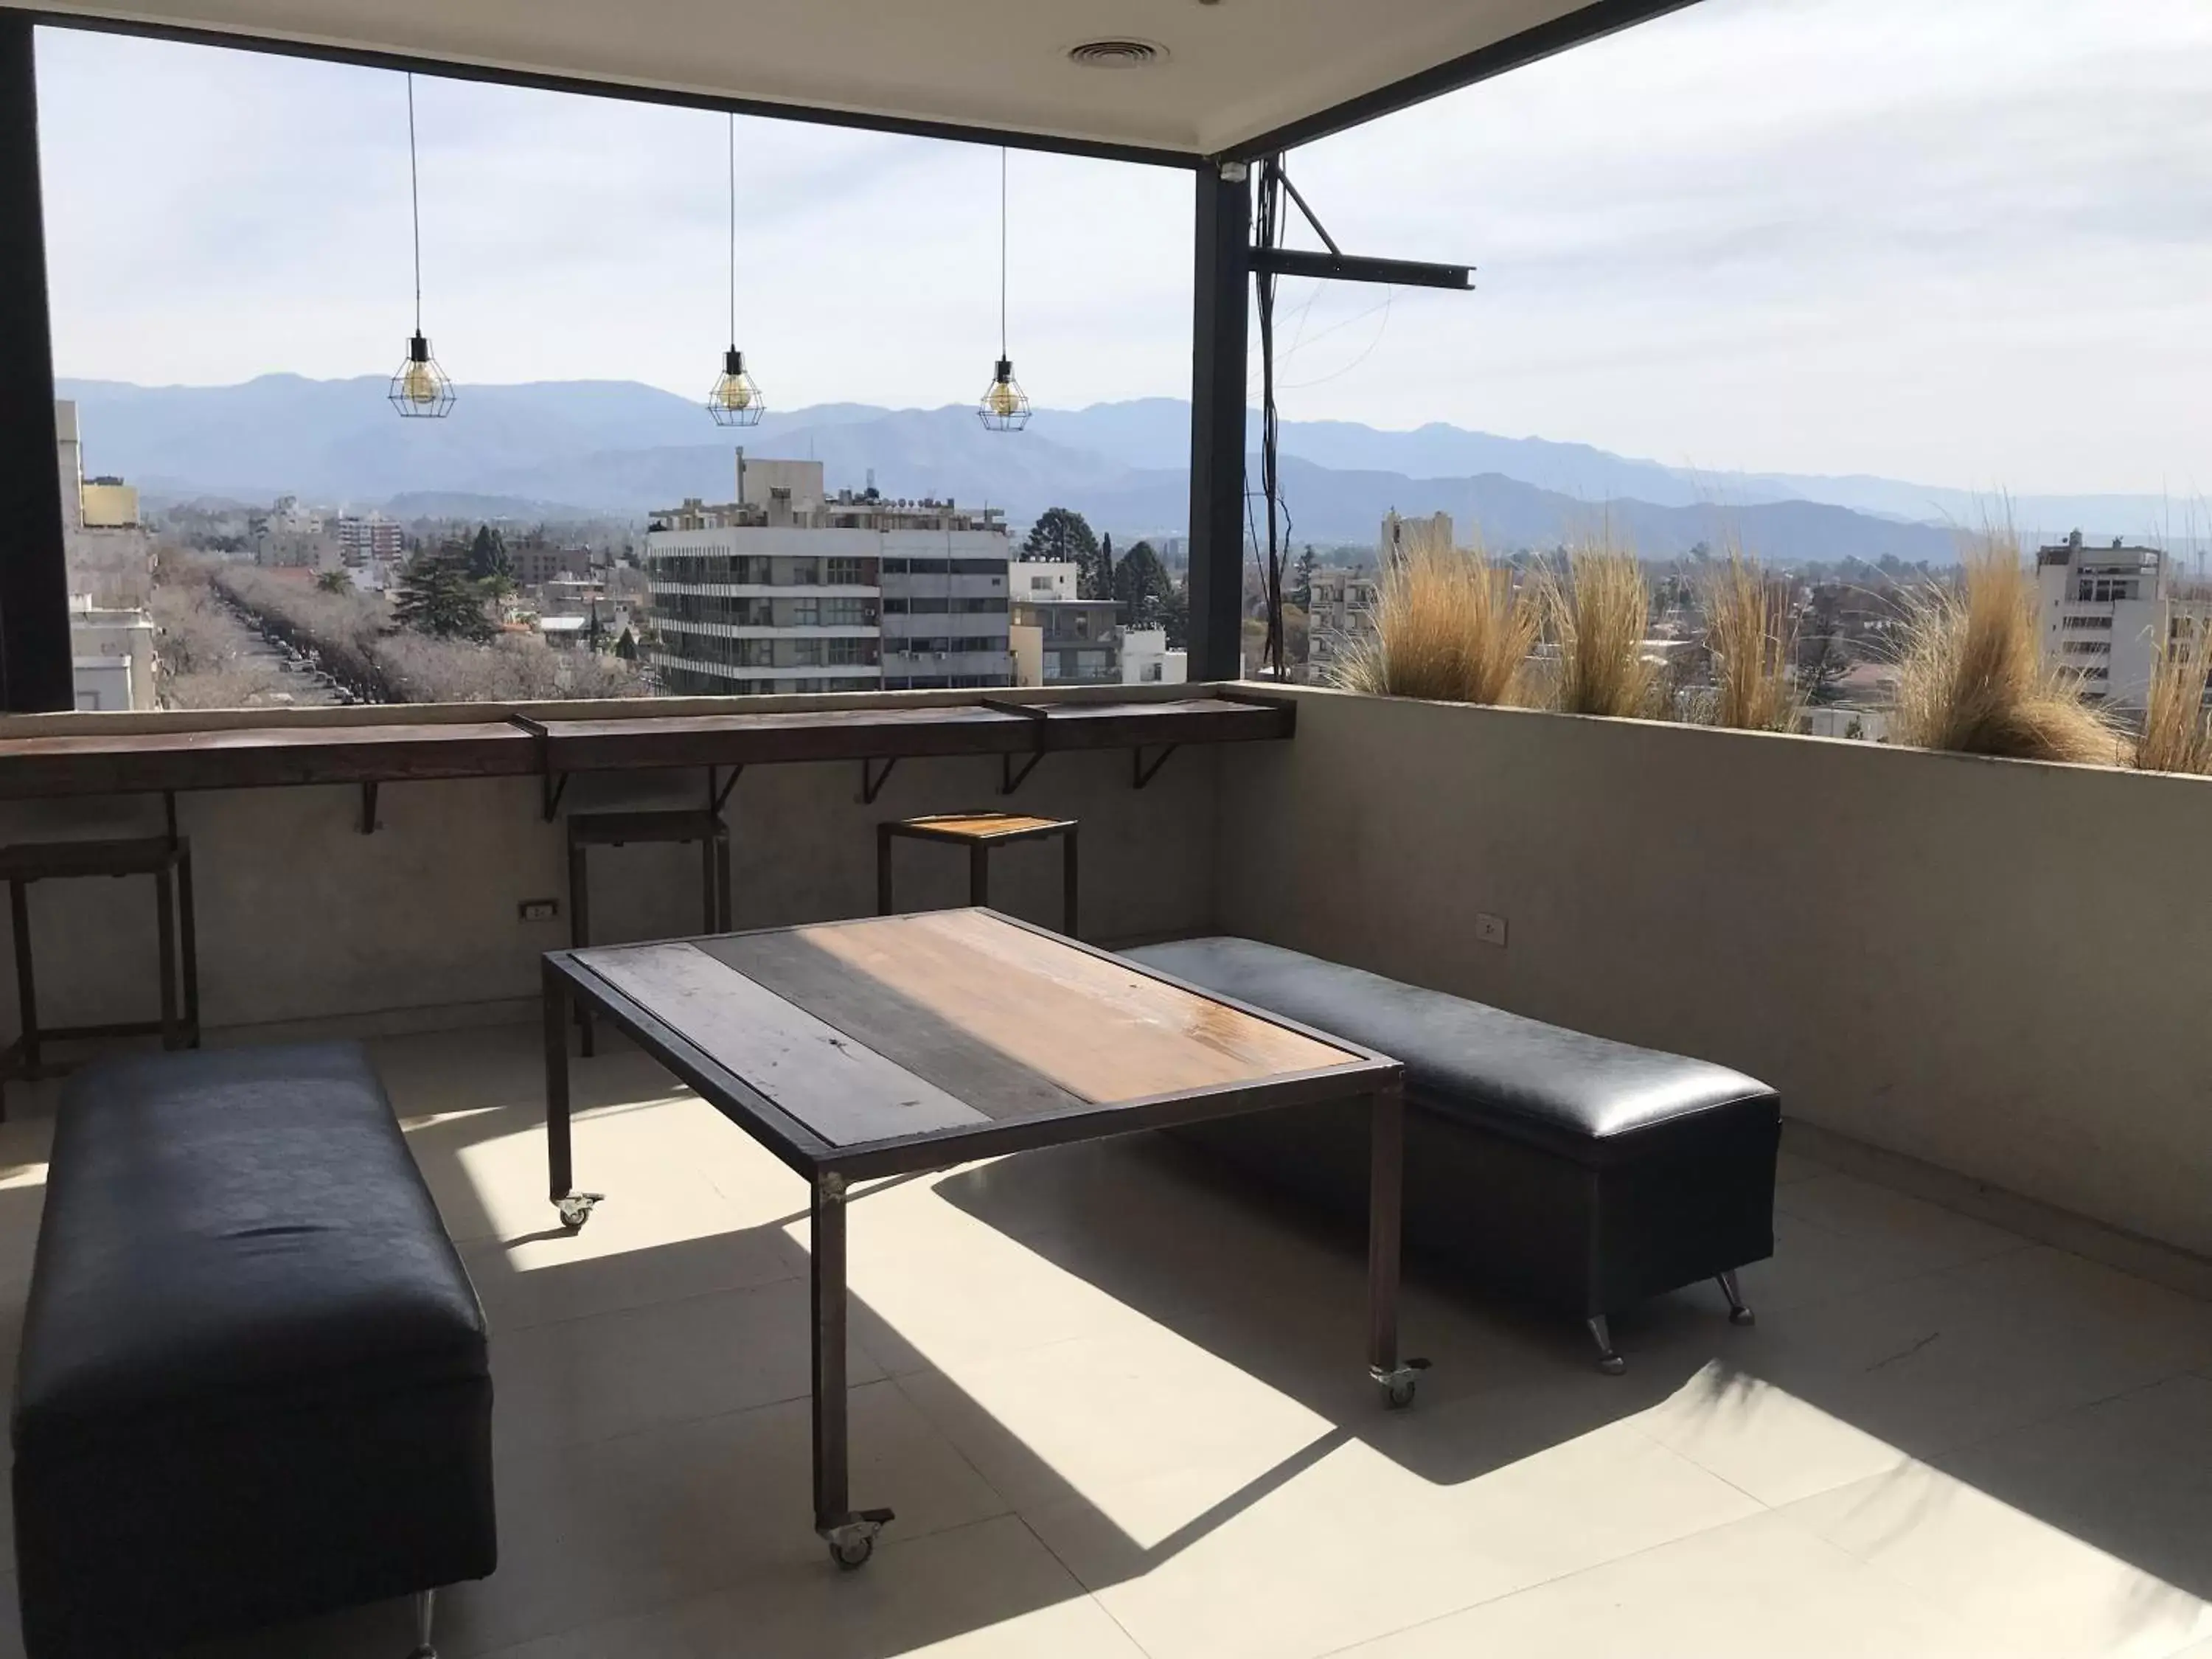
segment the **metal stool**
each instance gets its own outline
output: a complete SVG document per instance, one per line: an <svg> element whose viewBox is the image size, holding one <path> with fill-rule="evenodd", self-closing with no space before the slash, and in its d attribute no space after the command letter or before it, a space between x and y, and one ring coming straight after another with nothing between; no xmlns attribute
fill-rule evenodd
<svg viewBox="0 0 2212 1659"><path fill-rule="evenodd" d="M993 848L1006 842L1061 836L1064 867L1063 933L1071 939L1078 937L1078 823L1004 812L972 812L926 816L885 822L878 825L878 914L894 913L890 849L894 838L903 837L967 846L969 852L969 903L978 906L988 904L988 856Z"/></svg>
<svg viewBox="0 0 2212 1659"><path fill-rule="evenodd" d="M701 843L704 931L708 934L730 931L732 910L729 832L720 813L705 809L573 814L567 818L572 948L590 945L587 849L592 846L619 847L628 843ZM593 1024L580 1000L578 1009L583 1055L594 1054Z"/></svg>
<svg viewBox="0 0 2212 1659"><path fill-rule="evenodd" d="M155 837L143 839L15 844L0 849L0 878L8 882L21 1034L0 1056L0 1090L10 1079L31 1079L58 1074L66 1067L47 1065L41 1049L47 1042L160 1035L166 1048L200 1046L196 935L190 843L180 837ZM38 881L153 875L157 904L161 1017L160 1020L41 1028L38 1014L27 890ZM177 1005L177 977L181 958L184 1005L180 1018ZM0 1116L4 1116L4 1094L0 1094Z"/></svg>

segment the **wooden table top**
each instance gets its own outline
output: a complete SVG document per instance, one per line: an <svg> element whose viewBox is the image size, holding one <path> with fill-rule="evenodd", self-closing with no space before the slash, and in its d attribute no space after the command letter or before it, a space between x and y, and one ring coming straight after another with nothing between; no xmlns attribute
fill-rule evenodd
<svg viewBox="0 0 2212 1659"><path fill-rule="evenodd" d="M932 815L891 821L884 826L893 833L920 837L967 842L1020 838L1054 833L1076 827L1073 820L1007 812L973 812Z"/></svg>
<svg viewBox="0 0 2212 1659"><path fill-rule="evenodd" d="M961 909L555 954L588 996L617 1014L640 1012L816 1140L815 1162L848 1164L854 1152L926 1139L935 1156L896 1167L937 1167L990 1152L1278 1104L1356 1095L1397 1074L1396 1062L1170 981L1131 963L983 909ZM1099 1127L1095 1119L1140 1109L1147 1120Z"/></svg>

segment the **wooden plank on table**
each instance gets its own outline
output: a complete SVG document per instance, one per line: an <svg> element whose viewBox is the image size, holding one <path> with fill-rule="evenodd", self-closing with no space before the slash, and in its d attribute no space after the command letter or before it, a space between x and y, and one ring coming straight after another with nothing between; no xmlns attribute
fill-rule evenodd
<svg viewBox="0 0 2212 1659"><path fill-rule="evenodd" d="M701 949L815 1017L996 1120L1079 1107L1087 1101L981 1038L945 1014L908 996L809 939L806 930L776 930L700 941Z"/></svg>
<svg viewBox="0 0 2212 1659"><path fill-rule="evenodd" d="M638 1004L786 1113L836 1146L988 1122L987 1115L784 999L687 941L580 951L572 959Z"/></svg>
<svg viewBox="0 0 2212 1659"><path fill-rule="evenodd" d="M902 834L961 841L981 841L1040 834L1070 828L1069 820L1017 814L983 813L980 814L945 814L896 821L894 827Z"/></svg>
<svg viewBox="0 0 2212 1659"><path fill-rule="evenodd" d="M788 929L787 937L833 958L891 995L1082 1099L1103 1103L1365 1063L1362 1056L1154 978L1133 965L1102 957L971 908ZM908 1057L892 1042L884 1052L904 1064Z"/></svg>

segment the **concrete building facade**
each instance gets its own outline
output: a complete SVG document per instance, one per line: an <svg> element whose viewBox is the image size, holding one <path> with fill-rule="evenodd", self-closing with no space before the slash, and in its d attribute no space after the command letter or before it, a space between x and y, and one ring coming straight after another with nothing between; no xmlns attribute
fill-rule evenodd
<svg viewBox="0 0 2212 1659"><path fill-rule="evenodd" d="M2163 637L2183 635L2212 619L2212 600L2178 592L2164 554L2155 548L2128 545L2116 539L2108 546L2088 545L2077 530L2065 542L2039 550L2037 573L2044 658L2082 674L2084 694L2125 711L2143 708Z"/></svg>
<svg viewBox="0 0 2212 1659"><path fill-rule="evenodd" d="M660 691L672 695L981 687L1012 684L1007 579L1011 544L997 510L962 508L947 501L895 501L871 494L826 494L821 462L749 459L738 453L737 501L712 507L695 500L653 515L645 543L648 599L643 622L653 638L644 656Z"/></svg>

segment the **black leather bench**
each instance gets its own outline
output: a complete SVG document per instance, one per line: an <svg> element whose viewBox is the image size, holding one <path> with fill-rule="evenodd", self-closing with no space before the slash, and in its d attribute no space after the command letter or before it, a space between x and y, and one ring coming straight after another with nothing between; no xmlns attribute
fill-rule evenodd
<svg viewBox="0 0 2212 1659"><path fill-rule="evenodd" d="M1612 1342L1607 1316L1650 1296L1711 1278L1719 1282L1737 1323L1750 1323L1735 1270L1772 1254L1772 1194L1780 1121L1778 1096L1761 1083L1719 1066L1597 1038L1256 941L1219 936L1131 950L1146 966L1390 1054L1406 1065L1405 1226L1407 1248L1462 1276L1585 1320L1608 1372L1626 1369ZM1322 1108L1222 1121L1185 1133L1277 1186L1335 1210L1364 1214L1367 1129L1358 1110Z"/></svg>
<svg viewBox="0 0 2212 1659"><path fill-rule="evenodd" d="M418 1652L429 1653L429 1591L495 1566L487 1337L478 1302L366 1055L354 1044L155 1054L101 1064L72 1079L59 1110L21 1346L13 1416L15 1543L25 1648L30 1659L115 1659L389 1597L416 1595Z"/></svg>

